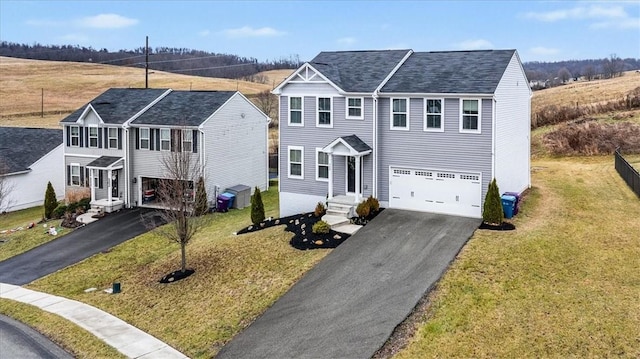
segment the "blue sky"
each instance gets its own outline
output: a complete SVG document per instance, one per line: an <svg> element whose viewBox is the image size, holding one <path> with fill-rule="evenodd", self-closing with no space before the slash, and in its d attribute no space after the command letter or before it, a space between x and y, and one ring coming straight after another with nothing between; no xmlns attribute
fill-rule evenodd
<svg viewBox="0 0 640 359"><path fill-rule="evenodd" d="M494 49L516 48L523 61L555 61L573 59L603 58L615 53L621 57L640 58L640 1L340 1L162 1L34 1L0 0L0 40L11 42L90 46L97 49L121 50L142 47L148 34L151 47L161 46L187 48L270 60L297 55L305 62L321 51L410 48L416 51Z"/></svg>

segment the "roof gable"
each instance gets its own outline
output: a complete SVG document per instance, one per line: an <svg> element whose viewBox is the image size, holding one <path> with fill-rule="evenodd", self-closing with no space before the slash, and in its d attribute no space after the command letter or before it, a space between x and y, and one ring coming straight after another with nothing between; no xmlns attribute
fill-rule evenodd
<svg viewBox="0 0 640 359"><path fill-rule="evenodd" d="M0 164L6 165L6 173L13 173L27 171L31 165L63 143L63 130L55 129L24 128L12 127L0 127Z"/></svg>

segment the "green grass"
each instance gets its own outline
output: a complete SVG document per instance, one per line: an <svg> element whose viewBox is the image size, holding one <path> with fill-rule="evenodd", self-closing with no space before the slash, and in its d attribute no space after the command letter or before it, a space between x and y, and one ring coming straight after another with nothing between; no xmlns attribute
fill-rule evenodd
<svg viewBox="0 0 640 359"><path fill-rule="evenodd" d="M36 224L43 218L43 207L40 206L0 215L0 231L15 229L22 226L24 230L0 234L0 251L0 261L1 261L27 251L42 244L57 238L46 233L48 226L54 226L59 227L61 220L55 220L47 222L45 229L42 224ZM26 229L31 222L37 225L31 229ZM63 229L63 234L71 230L69 229Z"/></svg>
<svg viewBox="0 0 640 359"><path fill-rule="evenodd" d="M76 358L124 358L125 356L90 333L85 330L54 314L43 311L36 307L26 304L6 299L0 299L0 313L13 318L32 327L45 335L64 349L71 353Z"/></svg>
<svg viewBox="0 0 640 359"><path fill-rule="evenodd" d="M397 358L484 357L499 358L640 357L640 266L640 202L614 170L612 156L588 158L544 159L534 161L533 189L525 201L523 211L515 220L517 231L510 232L477 231L440 282L431 297L431 304L411 344L399 354Z"/></svg>
<svg viewBox="0 0 640 359"><path fill-rule="evenodd" d="M116 247L108 253L100 254L78 264L30 284L28 288L67 297L96 306L159 338L192 358L213 357L223 344L248 325L283 294L308 270L327 254L330 250L299 251L288 245L292 234L284 231L284 226L277 227L238 236L231 234L250 224L250 208L222 213L216 213L209 228L197 235L187 247L187 265L197 270L194 275L172 284L161 284L157 281L164 275L180 267L179 246L150 232ZM266 216L277 216L278 208L277 185L272 185L271 190L262 193ZM109 295L102 292L84 293L84 289L91 287L107 288L115 281L121 282L122 294Z"/></svg>

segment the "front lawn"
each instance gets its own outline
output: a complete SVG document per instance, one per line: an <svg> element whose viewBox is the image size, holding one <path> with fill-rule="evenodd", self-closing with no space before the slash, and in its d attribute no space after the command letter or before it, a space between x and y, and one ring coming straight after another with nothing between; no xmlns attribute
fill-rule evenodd
<svg viewBox="0 0 640 359"><path fill-rule="evenodd" d="M30 284L28 288L75 299L98 307L157 337L192 358L210 358L218 352L222 345L248 325L283 294L305 273L327 254L330 250L299 251L289 245L292 234L284 231L284 226L273 227L260 231L236 236L231 234L250 224L250 208L223 213L216 213L210 226L196 237L187 247L187 266L196 269L195 275L171 284L161 284L157 281L167 273L179 268L180 262L179 246L150 232L117 246L108 253L101 254ZM266 216L278 217L277 185L272 185L271 190L263 193ZM94 287L101 289L107 288L116 281L121 283L122 294L108 295L101 291L84 294L84 289Z"/></svg>
<svg viewBox="0 0 640 359"><path fill-rule="evenodd" d="M640 357L640 219L640 202L615 171L613 156L587 158L542 159L533 162L533 191L524 204L523 213L515 218L516 232L477 231L440 282L430 298L431 302L410 345L399 354L397 358L470 357L509 358L570 357Z"/></svg>
<svg viewBox="0 0 640 359"><path fill-rule="evenodd" d="M11 212L4 214L0 214L0 231L8 231L4 233L0 233L0 261L1 261L27 251L42 244L52 240L71 230L64 227L63 232L54 237L47 233L47 229L50 225L60 229L61 220L53 220L46 223L46 227L37 223L42 219L44 211L43 206L38 206L32 208ZM27 229L30 223L34 224L35 228ZM11 231L19 228L23 228L12 233Z"/></svg>

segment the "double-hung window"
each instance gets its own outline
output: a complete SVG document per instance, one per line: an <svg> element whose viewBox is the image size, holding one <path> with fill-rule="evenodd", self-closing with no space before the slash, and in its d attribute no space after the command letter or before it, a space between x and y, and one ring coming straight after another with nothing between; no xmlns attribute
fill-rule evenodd
<svg viewBox="0 0 640 359"><path fill-rule="evenodd" d="M70 135L70 145L73 147L78 147L79 145L80 134L80 130L78 126L71 126L69 127Z"/></svg>
<svg viewBox="0 0 640 359"><path fill-rule="evenodd" d="M193 148L193 130L183 129L182 132L182 151L185 152L191 152Z"/></svg>
<svg viewBox="0 0 640 359"><path fill-rule="evenodd" d="M142 149L149 149L150 147L150 129L148 128L140 128L139 131L139 148Z"/></svg>
<svg viewBox="0 0 640 359"><path fill-rule="evenodd" d="M116 128L108 128L108 145L110 149L117 149L118 147L118 129Z"/></svg>
<svg viewBox="0 0 640 359"><path fill-rule="evenodd" d="M465 132L480 133L480 115L481 105L479 99L461 99L461 111L460 132Z"/></svg>
<svg viewBox="0 0 640 359"><path fill-rule="evenodd" d="M332 127L331 116L332 98L319 97L317 100L317 126L322 127Z"/></svg>
<svg viewBox="0 0 640 359"><path fill-rule="evenodd" d="M316 180L321 181L328 181L329 177L329 154L324 152L320 148L316 148Z"/></svg>
<svg viewBox="0 0 640 359"><path fill-rule="evenodd" d="M346 99L347 105L346 119L363 119L363 98L356 98L349 97Z"/></svg>
<svg viewBox="0 0 640 359"><path fill-rule="evenodd" d="M295 178L304 179L304 165L303 161L304 157L304 148L297 146L288 146L288 178Z"/></svg>
<svg viewBox="0 0 640 359"><path fill-rule="evenodd" d="M298 126L303 126L303 97L289 97L289 125Z"/></svg>
<svg viewBox="0 0 640 359"><path fill-rule="evenodd" d="M91 125L88 129L89 133L89 147L93 148L97 148L98 146L98 127L92 126Z"/></svg>
<svg viewBox="0 0 640 359"><path fill-rule="evenodd" d="M443 131L443 99L425 99L424 103L425 107L425 114L424 131Z"/></svg>
<svg viewBox="0 0 640 359"><path fill-rule="evenodd" d="M406 98L392 98L391 101L391 129L396 129L409 130L409 111L408 104L409 100Z"/></svg>
<svg viewBox="0 0 640 359"><path fill-rule="evenodd" d="M71 164L70 167L70 182L72 186L80 186L81 184L81 177L80 173L81 169L79 164Z"/></svg>
<svg viewBox="0 0 640 359"><path fill-rule="evenodd" d="M171 130L169 129L160 129L160 147L161 151L170 151L171 149Z"/></svg>

